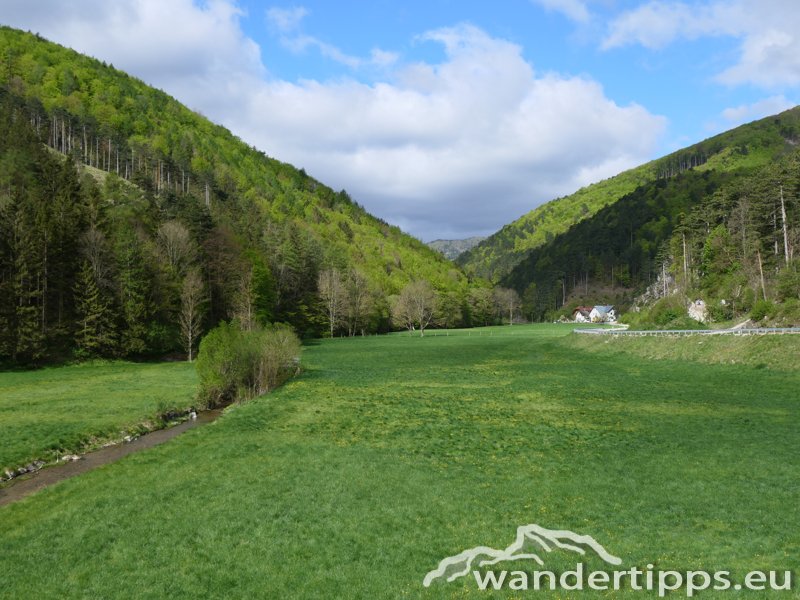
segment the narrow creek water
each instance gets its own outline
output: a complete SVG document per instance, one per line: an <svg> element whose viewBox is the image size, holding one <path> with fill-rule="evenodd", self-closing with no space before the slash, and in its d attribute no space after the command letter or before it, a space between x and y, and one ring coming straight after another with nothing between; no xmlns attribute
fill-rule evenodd
<svg viewBox="0 0 800 600"><path fill-rule="evenodd" d="M148 433L132 441L102 448L85 454L78 460L44 468L30 475L14 479L0 487L0 506L15 502L39 490L69 478L117 461L129 455L161 444L174 438L187 430L215 421L222 413L222 409L198 412L196 419L190 419L171 427Z"/></svg>

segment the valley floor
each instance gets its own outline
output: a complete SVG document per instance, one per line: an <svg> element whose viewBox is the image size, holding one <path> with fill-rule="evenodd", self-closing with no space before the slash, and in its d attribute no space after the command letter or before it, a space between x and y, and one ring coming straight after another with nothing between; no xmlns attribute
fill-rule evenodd
<svg viewBox="0 0 800 600"><path fill-rule="evenodd" d="M136 363L120 361L100 361L75 365L52 367L31 371L0 372L0 476L7 469L18 467L36 459L57 460L61 454L77 452L109 439L120 439L126 430L137 431L142 423L149 421L153 427L159 413L167 409L184 409L192 406L197 380L193 365L181 362L159 363Z"/></svg>
<svg viewBox="0 0 800 600"><path fill-rule="evenodd" d="M484 597L471 576L422 587L423 578L441 559L481 544L503 549L513 541L517 526L528 524L591 535L627 567L652 565L677 571L727 569L739 575L754 569L796 570L800 548L800 454L800 370L664 359L576 344L570 326L537 325L420 337L404 335L325 340L304 349L304 374L268 396L231 409L215 423L188 432L166 444L64 482L0 510L0 598L160 598L171 597L292 598L425 598ZM587 597L649 597L653 594L631 592L582 593ZM28 409L5 413L4 427L24 418ZM27 377L34 388L36 374L0 374L0 386L11 377ZM554 556L555 567L574 566L574 558ZM83 410L101 412L99 399ZM566 598L564 591L539 596ZM532 569L518 562L511 569Z"/></svg>

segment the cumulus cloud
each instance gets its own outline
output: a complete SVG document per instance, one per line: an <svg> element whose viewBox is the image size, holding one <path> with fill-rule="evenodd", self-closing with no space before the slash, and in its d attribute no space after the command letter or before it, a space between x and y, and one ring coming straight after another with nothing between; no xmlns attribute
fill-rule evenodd
<svg viewBox="0 0 800 600"><path fill-rule="evenodd" d="M766 27L748 34L743 43L739 62L720 73L717 79L722 83L734 85L751 83L766 88L776 88L795 87L800 85L800 18L788 19L795 22L780 28Z"/></svg>
<svg viewBox="0 0 800 600"><path fill-rule="evenodd" d="M233 3L212 0L200 8L188 0L174 0L167 2L144 0L123 3L98 0L80 0L74 3L67 3L56 0L4 0L2 18L3 22L35 31L87 54L116 63L124 64L127 69L146 74L160 82L169 77L182 77L200 73L218 75L229 69L260 74L263 70L257 44L244 36L239 26L240 11Z"/></svg>
<svg viewBox="0 0 800 600"><path fill-rule="evenodd" d="M694 39L708 35L738 35L743 32L737 27L737 18L731 18L732 6L722 3L707 5L678 2L667 2L656 0L619 15L610 25L608 34L601 45L606 49L632 44L639 44L651 49L660 49L679 39Z"/></svg>
<svg viewBox="0 0 800 600"><path fill-rule="evenodd" d="M590 15L586 2L582 0L532 0L532 2L548 10L561 13L572 20L581 23L585 23L589 21Z"/></svg>
<svg viewBox="0 0 800 600"><path fill-rule="evenodd" d="M268 22L282 32L286 32L294 30L298 28L301 22L308 14L308 10L304 7L295 7L287 9L276 7L270 7L266 13Z"/></svg>
<svg viewBox="0 0 800 600"><path fill-rule="evenodd" d="M51 40L110 63L177 97L192 107L216 118L231 108L229 94L244 86L257 84L267 75L261 59L259 46L242 32L239 21L243 14L234 3L223 0L210 0L201 7L188 0L133 0L129 2L108 2L104 0L78 0L71 2L56 0L4 0L0 20L5 24L36 32Z"/></svg>
<svg viewBox="0 0 800 600"><path fill-rule="evenodd" d="M9 0L4 6L3 22L40 32L49 38L108 61L160 87L219 122L274 157L296 164L335 188L343 188L375 214L424 239L489 233L540 203L649 159L666 121L635 104L620 106L606 96L600 84L590 78L538 72L523 57L520 47L466 24L421 34L418 42L442 46L445 57L438 62L408 63L374 52L360 61L380 60L395 66L372 84L349 79L290 82L271 78L260 58L260 48L241 32L239 11L229 2L218 0L198 6L187 0L170 1L168 19L159 0L135 0L122 6L98 0L64 3L59 0ZM303 13L272 17L299 36Z"/></svg>
<svg viewBox="0 0 800 600"><path fill-rule="evenodd" d="M272 6L266 13L268 23L275 29L280 32L280 42L287 49L296 54L302 53L311 48L315 48L324 57L352 69L359 69L365 67L372 67L385 68L391 66L398 58L397 54L376 48L372 50L368 58L364 58L347 54L337 47L318 38L302 33L300 25L303 19L311 13L304 7L295 7L287 9Z"/></svg>
<svg viewBox="0 0 800 600"><path fill-rule="evenodd" d="M750 104L741 105L725 109L722 113L722 117L727 121L729 125L737 125L779 113L791 108L796 104L789 100L783 95L775 95Z"/></svg>
<svg viewBox="0 0 800 600"><path fill-rule="evenodd" d="M636 43L651 49L662 48L680 39L692 40L707 36L726 36L741 39L738 62L717 75L717 81L729 85L752 84L769 88L782 88L800 85L800 14L795 0L718 0L711 2L688 2L655 0L619 15L610 25L609 31L602 43L604 50Z"/></svg>
<svg viewBox="0 0 800 600"><path fill-rule="evenodd" d="M599 84L589 79L537 73L523 58L519 46L491 37L475 27L464 25L428 32L421 39L444 46L445 58L440 64L413 64L397 71L394 80L370 85L353 81L322 83L314 81L295 83L281 82L266 86L249 98L251 108L243 115L254 115L258 107L269 107L257 115L259 144L271 148L275 154L303 164L327 181L342 182L377 213L424 237L490 232L539 203L635 165L648 157L665 121L636 105L622 107L607 98Z"/></svg>

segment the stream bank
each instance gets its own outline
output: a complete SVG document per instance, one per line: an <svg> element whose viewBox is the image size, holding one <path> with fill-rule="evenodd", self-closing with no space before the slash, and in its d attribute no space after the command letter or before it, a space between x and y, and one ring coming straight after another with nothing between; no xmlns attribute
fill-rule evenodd
<svg viewBox="0 0 800 600"><path fill-rule="evenodd" d="M0 485L0 506L15 502L37 491L55 484L61 481L117 461L129 455L161 444L170 440L188 430L214 421L221 416L223 408L198 412L194 418L191 417L174 425L148 432L136 438L126 437L122 443L108 445L81 455L64 455L59 463L48 465L41 461L35 461L25 468L35 467L32 471L24 472Z"/></svg>

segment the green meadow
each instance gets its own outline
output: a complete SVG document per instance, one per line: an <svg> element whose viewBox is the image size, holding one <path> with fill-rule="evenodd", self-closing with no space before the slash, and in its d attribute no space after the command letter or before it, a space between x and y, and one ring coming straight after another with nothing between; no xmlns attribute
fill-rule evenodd
<svg viewBox="0 0 800 600"><path fill-rule="evenodd" d="M137 431L147 420L154 420L162 410L191 407L197 381L193 366L186 363L137 363L118 361L100 361L92 363L48 368L32 371L0 372L0 473L7 468L18 467L35 459L55 460L59 454L76 452L109 439L120 438L125 430Z"/></svg>
<svg viewBox="0 0 800 600"><path fill-rule="evenodd" d="M423 577L444 558L480 544L502 549L512 543L517 526L529 524L591 535L628 568L634 566L676 570L728 570L738 577L751 570L796 570L800 551L800 364L770 364L761 356L751 364L711 364L695 359L646 356L640 347L610 351L604 339L575 341L571 326L536 325L410 336L406 334L315 342L303 350L304 373L271 394L229 409L217 422L191 430L165 444L56 485L0 510L0 598L445 598L524 597L535 592L481 592L471 576L423 587ZM0 374L0 390L23 388L39 418L47 418L50 389L60 381L34 372ZM87 419L126 400L96 395L66 411ZM643 592L560 592L538 592L544 598L654 597ZM4 453L7 434L37 420L25 410L5 410L2 419ZM185 365L169 365L175 395L193 380ZM579 559L557 552L552 563L563 569ZM798 352L789 335L776 346L776 353ZM38 444L56 443L60 432L54 427ZM94 367L87 366L77 381L94 381ZM707 590L700 598L740 596ZM768 592L752 592L746 598L775 597ZM519 560L507 569L532 569ZM143 401L131 412L153 410Z"/></svg>

